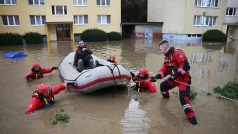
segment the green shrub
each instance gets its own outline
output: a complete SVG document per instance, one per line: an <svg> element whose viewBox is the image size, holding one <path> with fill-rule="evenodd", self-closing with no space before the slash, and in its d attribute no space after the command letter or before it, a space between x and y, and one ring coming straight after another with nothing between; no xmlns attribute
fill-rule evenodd
<svg viewBox="0 0 238 134"><path fill-rule="evenodd" d="M235 81L229 82L222 88L219 86L215 88L214 87L214 92L229 98L238 98L238 80L233 80Z"/></svg>
<svg viewBox="0 0 238 134"><path fill-rule="evenodd" d="M98 29L89 29L85 30L85 31L81 33L81 39L85 41L91 42L96 41L105 41L107 40L107 36L106 32L103 31Z"/></svg>
<svg viewBox="0 0 238 134"><path fill-rule="evenodd" d="M189 96L189 97L191 101L194 100L197 95L197 94L198 93L193 90L191 90Z"/></svg>
<svg viewBox="0 0 238 134"><path fill-rule="evenodd" d="M111 33L107 33L108 40L111 41L118 41L122 39L121 34L117 32L109 32Z"/></svg>
<svg viewBox="0 0 238 134"><path fill-rule="evenodd" d="M227 38L226 36L222 31L213 29L214 30L209 30L204 33L203 36L202 40L204 41L215 42L226 42Z"/></svg>
<svg viewBox="0 0 238 134"><path fill-rule="evenodd" d="M0 33L0 45L18 45L23 44L22 40L22 36L20 34L16 33Z"/></svg>
<svg viewBox="0 0 238 134"><path fill-rule="evenodd" d="M26 33L24 36L24 38L27 44L34 44L43 43L43 39L41 34L36 32L28 32L30 33Z"/></svg>
<svg viewBox="0 0 238 134"><path fill-rule="evenodd" d="M64 122L69 122L70 117L69 116L67 113L65 113L64 109L61 108L56 111L56 115L52 118L51 119L52 124L55 125L59 122L57 121Z"/></svg>

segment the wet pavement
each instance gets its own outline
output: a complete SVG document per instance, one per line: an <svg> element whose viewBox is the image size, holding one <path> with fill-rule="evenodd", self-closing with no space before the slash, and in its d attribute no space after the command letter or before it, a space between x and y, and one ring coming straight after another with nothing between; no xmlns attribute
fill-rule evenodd
<svg viewBox="0 0 238 134"><path fill-rule="evenodd" d="M25 81L24 76L31 67L33 61L38 61L42 67L53 66L57 66L64 57L70 52L75 51L75 44L71 42L56 43L20 46L0 46L0 73L0 89L1 93L0 98L0 130L2 134L23 133L57 133L61 134L68 133L97 134L119 134L123 133L128 134L152 134L165 133L170 134L179 133L183 134L198 133L212 133L225 134L223 133L236 134L238 131L238 104L227 100L219 99L213 95L209 96L202 90L211 91L217 86L221 86L238 77L238 42L234 42L225 44L218 44L196 43L172 42L173 46L183 49L187 56L191 65L192 87L198 94L192 102L192 105L197 117L198 125L194 126L190 125L186 119L180 105L177 88L173 89L171 95L170 99L163 99L158 91L154 94L146 92L142 93L125 89L118 89L112 98L114 88L108 89L104 92L98 92L91 94L83 94L73 93L66 90L55 96L56 104L49 108L41 109L30 115L24 114L33 91L34 91L39 83L47 82L52 86L62 83L57 71L44 75L44 78L30 82ZM155 74L159 69L163 62L163 57L157 45L159 41L135 40L125 40L120 42L87 43L88 47L93 50L94 54L102 58L107 59L111 54L115 54L117 62L123 65L131 71L135 71L144 66L148 67L151 75ZM58 108L63 108L70 117L69 123L59 123L55 126L51 124L50 118L53 117ZM29 55L25 58L15 60L3 58L3 54L12 51L20 51ZM156 82L159 88L160 79Z"/></svg>

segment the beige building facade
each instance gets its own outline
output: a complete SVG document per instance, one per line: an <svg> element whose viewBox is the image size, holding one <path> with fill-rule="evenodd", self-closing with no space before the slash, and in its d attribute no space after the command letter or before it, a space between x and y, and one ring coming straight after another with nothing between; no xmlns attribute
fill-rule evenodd
<svg viewBox="0 0 238 134"><path fill-rule="evenodd" d="M85 30L91 28L96 28L109 32L113 31L117 32L121 32L121 26L120 28L121 18L121 0L0 0L0 33L10 32L23 34L27 32L38 32L43 35L47 37L48 41L63 40L70 40L74 41L76 35L77 36Z"/></svg>
<svg viewBox="0 0 238 134"><path fill-rule="evenodd" d="M225 16L224 25L227 25L227 35L233 39L238 40L238 0L228 0L226 7L227 7Z"/></svg>
<svg viewBox="0 0 238 134"><path fill-rule="evenodd" d="M199 41L202 37L202 34L206 31L210 29L217 29L222 30L226 34L226 25L223 24L225 18L226 10L227 0L148 0L148 15L147 22L163 22L162 31L163 35L162 35L164 39L175 40L195 40Z"/></svg>

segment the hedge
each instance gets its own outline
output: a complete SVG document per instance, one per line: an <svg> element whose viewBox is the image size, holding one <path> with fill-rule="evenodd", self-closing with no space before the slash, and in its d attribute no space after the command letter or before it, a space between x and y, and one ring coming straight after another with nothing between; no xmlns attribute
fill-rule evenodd
<svg viewBox="0 0 238 134"><path fill-rule="evenodd" d="M36 44L43 43L43 39L41 34L36 32L28 32L30 33L26 33L24 36L24 38L27 44Z"/></svg>
<svg viewBox="0 0 238 134"><path fill-rule="evenodd" d="M21 35L17 33L0 33L0 45L22 45L23 43L22 39L22 35Z"/></svg>
<svg viewBox="0 0 238 134"><path fill-rule="evenodd" d="M212 29L213 30L209 30L204 33L203 36L202 40L204 41L213 42L226 42L227 38L225 34L221 31L220 30Z"/></svg>
<svg viewBox="0 0 238 134"><path fill-rule="evenodd" d="M107 33L99 29L88 29L84 31L81 33L81 39L88 42L101 41L106 41L107 39Z"/></svg>
<svg viewBox="0 0 238 134"><path fill-rule="evenodd" d="M122 37L120 33L116 32L109 32L111 33L107 33L108 40L111 41L118 41L122 39Z"/></svg>

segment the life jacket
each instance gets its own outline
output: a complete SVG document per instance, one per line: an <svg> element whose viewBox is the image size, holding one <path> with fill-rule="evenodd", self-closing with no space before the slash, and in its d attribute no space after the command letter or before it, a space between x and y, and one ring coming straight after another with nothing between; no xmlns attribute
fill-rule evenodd
<svg viewBox="0 0 238 134"><path fill-rule="evenodd" d="M43 105L42 107L47 107L53 105L55 102L54 97L52 93L52 91L50 88L49 95L50 96L46 97L42 94L37 91L34 92L32 96L33 97L38 97Z"/></svg>
<svg viewBox="0 0 238 134"><path fill-rule="evenodd" d="M173 54L177 51L181 51L181 49L176 49L173 47L171 47L165 55L166 56L164 60L164 63L168 69L168 74L172 76L177 76L178 74L179 65L175 59L174 60L174 56Z"/></svg>
<svg viewBox="0 0 238 134"><path fill-rule="evenodd" d="M142 88L143 89L147 88L147 85L146 87L145 82L149 77L149 75L148 74L143 77L142 76L141 78L139 73L133 80L133 82L134 80L138 88Z"/></svg>
<svg viewBox="0 0 238 134"><path fill-rule="evenodd" d="M37 69L36 71L35 67L34 67L30 70L35 74L33 75L34 79L42 78L43 76L43 70L40 66L38 71Z"/></svg>

